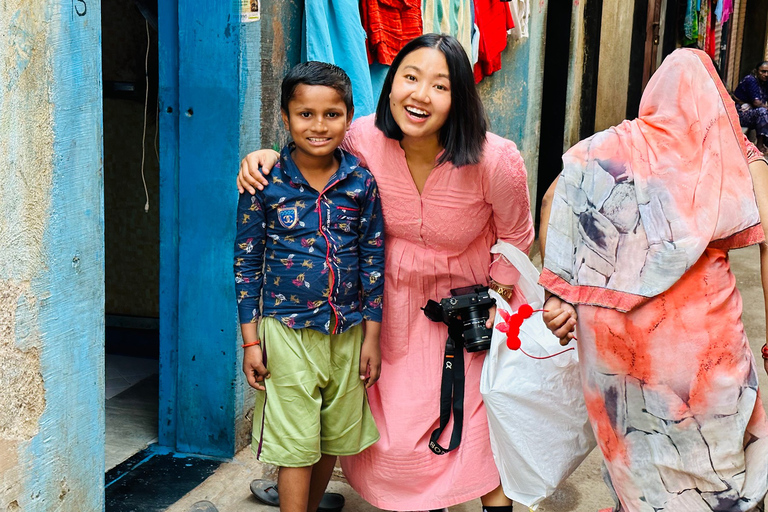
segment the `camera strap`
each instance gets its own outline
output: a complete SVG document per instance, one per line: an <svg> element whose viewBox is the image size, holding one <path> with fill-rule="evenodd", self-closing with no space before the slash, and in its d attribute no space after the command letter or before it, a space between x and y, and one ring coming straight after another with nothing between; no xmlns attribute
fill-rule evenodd
<svg viewBox="0 0 768 512"><path fill-rule="evenodd" d="M463 411L465 384L464 365L464 350L462 342L456 343L455 340L462 340L461 324L454 321L449 324L449 335L446 341L442 375L440 405L440 423L438 428L433 431L430 437L429 447L437 455L446 454L459 446L461 440L463 421ZM438 443L438 439L448 424L451 414L453 410L453 430L448 448L444 448Z"/></svg>

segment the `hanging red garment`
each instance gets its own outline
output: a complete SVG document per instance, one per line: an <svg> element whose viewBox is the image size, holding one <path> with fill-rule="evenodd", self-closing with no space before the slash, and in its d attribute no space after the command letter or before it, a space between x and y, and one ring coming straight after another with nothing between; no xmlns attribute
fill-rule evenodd
<svg viewBox="0 0 768 512"><path fill-rule="evenodd" d="M367 35L367 46L369 63L378 62L389 66L396 55L404 45L412 39L421 35L422 29L421 0L361 0L361 21Z"/></svg>
<svg viewBox="0 0 768 512"><path fill-rule="evenodd" d="M707 29L706 53L714 60L715 60L718 49L715 44L716 36L716 18L713 14L713 10L711 7L708 13L707 24L708 22Z"/></svg>
<svg viewBox="0 0 768 512"><path fill-rule="evenodd" d="M484 76L488 76L501 69L501 54L507 44L507 31L515 27L508 4L499 0L474 0L475 22L479 29L479 50L478 61L474 67L475 82L479 83Z"/></svg>

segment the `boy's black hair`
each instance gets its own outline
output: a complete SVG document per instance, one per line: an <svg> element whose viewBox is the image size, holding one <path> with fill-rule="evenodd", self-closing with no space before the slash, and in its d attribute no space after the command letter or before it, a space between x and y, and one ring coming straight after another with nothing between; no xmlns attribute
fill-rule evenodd
<svg viewBox="0 0 768 512"><path fill-rule="evenodd" d="M393 60L385 79L377 107L375 124L387 137L401 141L404 135L392 116L389 100L394 78L403 59L412 52L421 48L432 48L441 52L445 57L449 71L451 98L451 108L447 119L439 133L439 140L445 151L437 161L438 165L449 161L456 167L478 163L481 159L488 126L484 108L475 84L473 71L465 51L457 39L448 35L430 33L417 37L405 45Z"/></svg>
<svg viewBox="0 0 768 512"><path fill-rule="evenodd" d="M317 86L326 86L335 89L342 98L347 108L348 113L353 112L354 107L351 81L348 75L339 67L325 62L311 61L297 64L290 70L284 78L281 85L281 110L288 113L288 105L294 94L296 87L300 85Z"/></svg>

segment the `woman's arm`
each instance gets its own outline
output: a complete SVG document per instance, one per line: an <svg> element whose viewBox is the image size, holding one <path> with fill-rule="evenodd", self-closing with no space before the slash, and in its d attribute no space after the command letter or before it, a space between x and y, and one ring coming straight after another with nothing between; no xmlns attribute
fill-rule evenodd
<svg viewBox="0 0 768 512"><path fill-rule="evenodd" d="M762 159L758 159L750 163L749 167L752 178L754 189L764 233L766 233L766 239L768 239L768 164ZM761 281L763 290L766 318L768 318L768 245L765 241L760 244L760 263ZM763 359L765 369L768 373L768 360ZM768 342L768 336L765 341Z"/></svg>
<svg viewBox="0 0 768 512"><path fill-rule="evenodd" d="M545 193L542 199L540 215L539 234L539 238L542 261L543 263L545 257L546 239L550 214L555 190L559 178L556 178L549 187Z"/></svg>
<svg viewBox="0 0 768 512"><path fill-rule="evenodd" d="M497 239L508 242L527 254L534 238L533 220L530 211L530 203L526 169L522 158L512 142L507 142L507 146L502 150L495 169L489 169L490 177L485 200L491 204ZM491 265L490 274L493 280L502 285L515 285L519 278L519 272L500 255Z"/></svg>
<svg viewBox="0 0 768 512"><path fill-rule="evenodd" d="M561 345L566 345L575 337L574 333L577 320L577 316L575 308L570 304L562 300L558 297L546 292L547 297L544 308L543 319L548 328L559 338ZM543 262L545 257L547 231L555 189L559 178L556 178L549 187L542 199L539 230L539 237L542 260Z"/></svg>

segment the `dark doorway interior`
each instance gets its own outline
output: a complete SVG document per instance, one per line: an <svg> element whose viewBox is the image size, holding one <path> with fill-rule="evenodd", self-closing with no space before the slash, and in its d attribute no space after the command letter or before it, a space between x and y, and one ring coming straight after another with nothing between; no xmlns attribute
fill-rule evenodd
<svg viewBox="0 0 768 512"><path fill-rule="evenodd" d="M547 189L562 169L561 157L563 152L568 70L570 55L570 43L572 2L568 0L550 0L548 7L543 84L543 94L539 152L538 182L536 204L536 222L538 226L541 200Z"/></svg>
<svg viewBox="0 0 768 512"><path fill-rule="evenodd" d="M742 50L740 71L738 74L739 80L750 73L759 63L763 61L766 47L766 21L768 18L768 2L760 0L749 0L746 5L746 14L744 20L744 32Z"/></svg>
<svg viewBox="0 0 768 512"><path fill-rule="evenodd" d="M107 471L157 439L158 369L159 342L158 329L159 307L159 167L157 153L157 93L158 71L157 34L157 5L147 0L102 0L102 53L103 101L105 246L106 404L106 457Z"/></svg>

